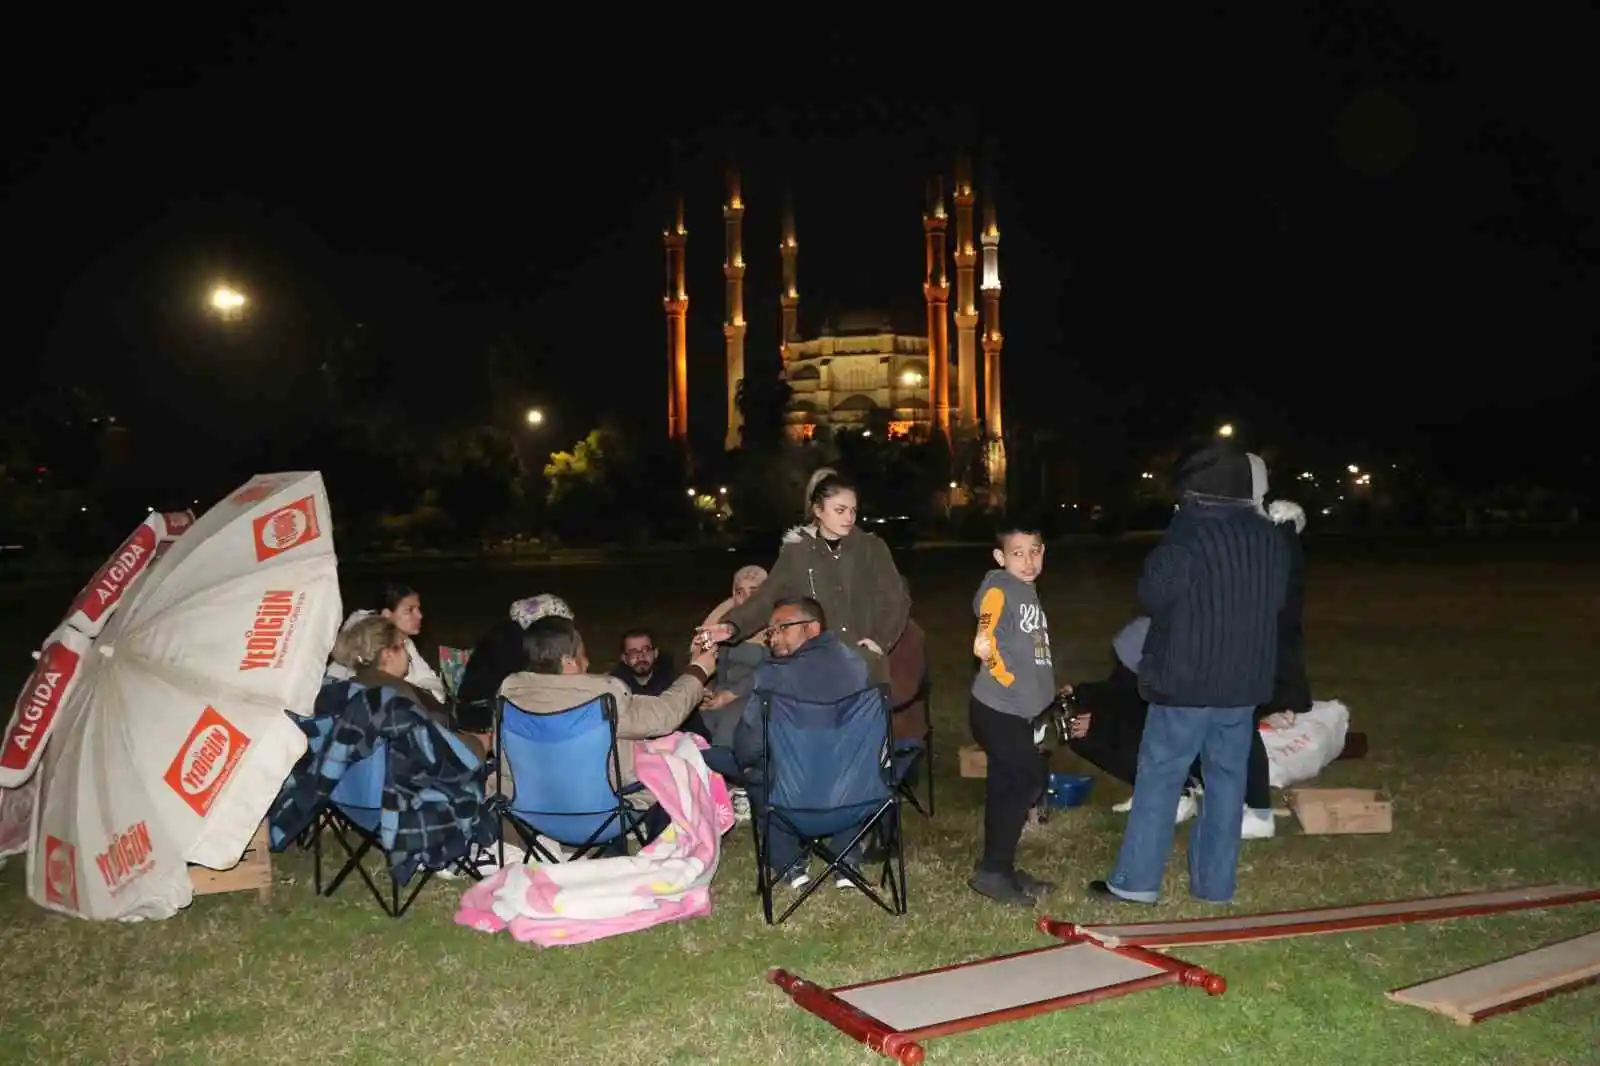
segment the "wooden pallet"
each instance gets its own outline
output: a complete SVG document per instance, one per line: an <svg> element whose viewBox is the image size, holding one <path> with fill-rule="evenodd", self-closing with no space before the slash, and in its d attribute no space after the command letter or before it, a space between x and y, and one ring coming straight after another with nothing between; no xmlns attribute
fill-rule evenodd
<svg viewBox="0 0 1600 1066"><path fill-rule="evenodd" d="M1393 1002L1419 1007L1451 1018L1461 1025L1469 1025L1488 1017L1521 1009L1560 993L1600 982L1600 931L1598 931L1408 987L1387 992L1385 996Z"/></svg>
<svg viewBox="0 0 1600 1066"><path fill-rule="evenodd" d="M1137 945L1154 948L1275 939L1307 935L1334 933L1396 924L1469 917L1595 901L1600 901L1600 890L1558 885L1550 885L1271 913L1169 921L1073 927L1078 933L1108 946Z"/></svg>
<svg viewBox="0 0 1600 1066"><path fill-rule="evenodd" d="M273 879L267 822L263 820L237 864L223 871L191 864L189 870L195 895L254 890L262 903L270 902Z"/></svg>

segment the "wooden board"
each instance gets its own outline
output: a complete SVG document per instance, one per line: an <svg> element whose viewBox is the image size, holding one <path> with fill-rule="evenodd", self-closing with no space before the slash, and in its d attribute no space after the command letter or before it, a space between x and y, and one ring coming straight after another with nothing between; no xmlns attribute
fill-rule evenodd
<svg viewBox="0 0 1600 1066"><path fill-rule="evenodd" d="M1462 1025L1470 1025L1486 1017L1517 1010L1557 994L1600 982L1600 930L1436 979L1385 993L1394 1002L1418 1007L1449 1017Z"/></svg>
<svg viewBox="0 0 1600 1066"><path fill-rule="evenodd" d="M190 864L189 871L195 895L254 890L258 892L261 902L269 902L273 878L269 845L270 840L265 819L259 826L238 863L227 870L217 870Z"/></svg>
<svg viewBox="0 0 1600 1066"><path fill-rule="evenodd" d="M1548 885L1335 907L1213 918L1072 927L1082 934L1108 946L1138 945L1151 948L1270 939L1338 932L1396 924L1474 916L1600 900L1600 889Z"/></svg>

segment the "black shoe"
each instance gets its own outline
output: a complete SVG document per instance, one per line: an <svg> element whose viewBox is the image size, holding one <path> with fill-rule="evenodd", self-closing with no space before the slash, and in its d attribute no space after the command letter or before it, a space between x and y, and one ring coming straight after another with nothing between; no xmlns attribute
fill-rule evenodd
<svg viewBox="0 0 1600 1066"><path fill-rule="evenodd" d="M1056 887L1053 882L1042 880L1018 868L1015 872L1015 878L1022 890L1035 899L1040 899L1049 894Z"/></svg>
<svg viewBox="0 0 1600 1066"><path fill-rule="evenodd" d="M1014 874L979 870L973 873L967 881L968 887L979 894L997 902L1009 905L1031 908L1035 905L1035 898L1025 891Z"/></svg>

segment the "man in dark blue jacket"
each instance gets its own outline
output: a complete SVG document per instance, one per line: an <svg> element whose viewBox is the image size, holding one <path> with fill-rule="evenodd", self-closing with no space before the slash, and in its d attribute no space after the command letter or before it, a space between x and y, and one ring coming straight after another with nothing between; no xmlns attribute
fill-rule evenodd
<svg viewBox="0 0 1600 1066"><path fill-rule="evenodd" d="M1090 883L1094 894L1145 904L1157 901L1175 827L1173 814L1191 765L1198 754L1206 782L1202 813L1188 837L1190 895L1207 902L1229 902L1234 893L1254 707L1272 698L1277 661L1279 613L1285 598L1289 563L1286 545L1270 521L1254 509L1250 466L1245 454L1218 442L1180 459L1174 481L1181 503L1161 543L1146 560L1137 590L1151 621L1138 670L1140 693L1150 706L1140 747L1133 803L1115 871L1107 880Z"/></svg>

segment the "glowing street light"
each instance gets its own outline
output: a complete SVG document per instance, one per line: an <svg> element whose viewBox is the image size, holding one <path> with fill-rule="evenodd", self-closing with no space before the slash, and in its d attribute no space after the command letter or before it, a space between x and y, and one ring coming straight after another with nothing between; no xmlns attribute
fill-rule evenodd
<svg viewBox="0 0 1600 1066"><path fill-rule="evenodd" d="M1358 465L1354 464L1349 464L1346 469L1352 475L1356 475L1360 473L1360 469Z"/></svg>
<svg viewBox="0 0 1600 1066"><path fill-rule="evenodd" d="M209 304L214 313L225 320L231 321L240 318L248 301L244 293L225 283L215 286L210 295Z"/></svg>
<svg viewBox="0 0 1600 1066"><path fill-rule="evenodd" d="M905 370L900 377L901 384L908 387L914 387L920 385L923 381L923 376L919 371L913 370Z"/></svg>
<svg viewBox="0 0 1600 1066"><path fill-rule="evenodd" d="M1224 438L1231 438L1235 431L1234 426L1230 423L1223 423L1216 431L1218 436Z"/></svg>
<svg viewBox="0 0 1600 1066"><path fill-rule="evenodd" d="M544 414L540 408L529 408L525 414L525 421L531 427L536 427L541 426L545 420Z"/></svg>

